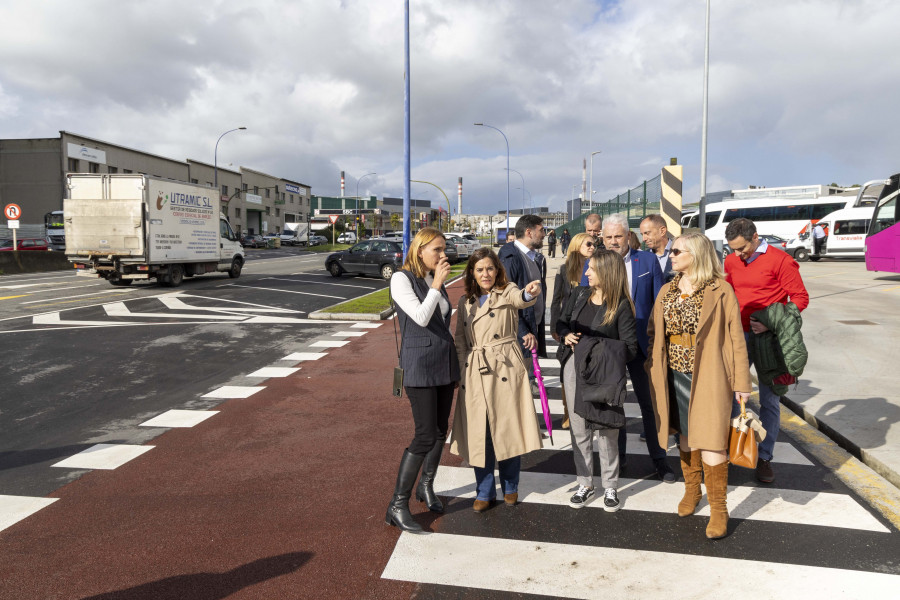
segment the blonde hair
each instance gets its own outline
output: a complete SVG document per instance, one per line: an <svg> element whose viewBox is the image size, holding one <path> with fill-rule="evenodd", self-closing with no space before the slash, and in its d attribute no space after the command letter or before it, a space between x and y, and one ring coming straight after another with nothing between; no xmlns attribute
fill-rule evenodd
<svg viewBox="0 0 900 600"><path fill-rule="evenodd" d="M567 251L565 263L565 270L566 278L573 287L577 287L580 283L582 275L584 271L584 257L580 254L580 250L583 243L589 239L595 239L590 234L584 233L578 233L571 240Z"/></svg>
<svg viewBox="0 0 900 600"><path fill-rule="evenodd" d="M593 269L599 283L595 288L601 291L606 309L602 325L610 325L614 320L619 306L622 301L627 299L633 315L635 310L630 297L627 274L624 262L619 254L611 250L601 249L596 251L590 261L590 268Z"/></svg>
<svg viewBox="0 0 900 600"><path fill-rule="evenodd" d="M419 255L419 251L438 237L446 239L443 233L437 229L432 227L426 227L419 230L411 242L403 264L402 269L409 271L417 278L425 278L428 273Z"/></svg>
<svg viewBox="0 0 900 600"><path fill-rule="evenodd" d="M695 288L707 281L713 279L724 279L724 274L713 244L704 234L697 232L685 233L677 239L682 241L685 250L690 253L693 259L685 274Z"/></svg>

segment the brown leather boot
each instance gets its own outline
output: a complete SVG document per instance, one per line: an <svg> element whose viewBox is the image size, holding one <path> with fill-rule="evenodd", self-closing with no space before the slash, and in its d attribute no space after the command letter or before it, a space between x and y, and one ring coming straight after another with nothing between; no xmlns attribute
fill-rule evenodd
<svg viewBox="0 0 900 600"><path fill-rule="evenodd" d="M702 496L701 486L702 476L702 471L701 454L699 450L695 450L691 452L686 452L679 450L680 454L682 471L685 482L685 491L682 499L678 506L677 512L679 517L685 517L693 514Z"/></svg>
<svg viewBox="0 0 900 600"><path fill-rule="evenodd" d="M710 518L706 530L706 536L710 539L716 539L724 537L727 533L728 514L726 501L728 474L728 462L726 461L720 464L712 466L702 462L706 486L708 502L710 507Z"/></svg>

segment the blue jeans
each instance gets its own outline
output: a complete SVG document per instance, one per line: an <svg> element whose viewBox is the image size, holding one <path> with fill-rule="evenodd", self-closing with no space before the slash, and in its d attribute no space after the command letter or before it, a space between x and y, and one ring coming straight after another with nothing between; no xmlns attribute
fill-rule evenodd
<svg viewBox="0 0 900 600"><path fill-rule="evenodd" d="M759 383L760 421L766 432L765 440L758 444L758 455L760 460L772 460L774 447L780 428L780 397L770 387ZM748 356L751 367L753 363L752 356L749 356L749 332L745 332L745 338L748 348ZM739 413L739 405L735 404L733 411L733 416Z"/></svg>
<svg viewBox="0 0 900 600"><path fill-rule="evenodd" d="M489 426L487 426L485 437L485 467L473 467L476 480L477 500L491 501L496 499L496 489L494 473L494 466L496 458ZM499 475L502 489L504 494L517 493L522 459L518 456L508 459L499 461Z"/></svg>

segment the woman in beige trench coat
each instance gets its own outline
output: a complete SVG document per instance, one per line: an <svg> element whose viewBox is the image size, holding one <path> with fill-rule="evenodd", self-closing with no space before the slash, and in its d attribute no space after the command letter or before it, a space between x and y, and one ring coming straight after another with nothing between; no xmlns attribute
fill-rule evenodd
<svg viewBox="0 0 900 600"><path fill-rule="evenodd" d="M495 501L494 462L498 461L501 486L506 505L517 504L521 455L542 447L526 368L516 335L518 330L518 310L532 305L541 291L540 281L530 282L523 291L507 280L505 271L496 254L489 248L482 248L475 251L468 261L465 273L466 294L459 300L455 341L461 369L461 382L455 411L450 450L465 459L475 470L477 494L473 507L476 512L483 512Z"/></svg>
<svg viewBox="0 0 900 600"><path fill-rule="evenodd" d="M748 399L751 388L749 364L736 296L724 277L712 243L703 234L691 233L675 239L670 254L676 277L659 291L648 328L649 348L645 368L649 374L659 443L667 448L669 432L673 430L680 432L680 453L686 493L678 506L678 516L692 515L701 498L701 481L704 475L711 516L705 533L709 539L726 536L728 516L726 500L728 471L727 452L732 400Z"/></svg>

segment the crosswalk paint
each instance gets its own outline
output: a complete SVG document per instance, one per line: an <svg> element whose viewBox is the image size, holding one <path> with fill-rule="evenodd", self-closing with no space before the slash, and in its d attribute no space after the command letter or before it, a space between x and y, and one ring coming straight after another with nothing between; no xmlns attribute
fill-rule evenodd
<svg viewBox="0 0 900 600"><path fill-rule="evenodd" d="M219 388L201 396L207 398L232 399L240 399L247 398L259 391L266 388L263 386L223 386Z"/></svg>
<svg viewBox="0 0 900 600"><path fill-rule="evenodd" d="M247 377L270 378L278 378L290 376L300 370L299 366L294 368L278 367L265 367L247 375Z"/></svg>
<svg viewBox="0 0 900 600"><path fill-rule="evenodd" d="M388 579L452 586L464 585L473 588L578 599L663 597L667 599L717 600L725 596L732 599L840 597L866 599L884 597L884 591L900 587L900 576L849 570L640 550L446 534L417 535L402 533L381 577ZM655 573L678 574L702 574L676 584L668 577L648 576L648 564Z"/></svg>
<svg viewBox="0 0 900 600"><path fill-rule="evenodd" d="M192 427L209 418L218 413L220 411L181 410L173 409L165 412L139 425L142 427L168 427L175 428Z"/></svg>
<svg viewBox="0 0 900 600"><path fill-rule="evenodd" d="M732 518L833 527L881 532L890 531L847 494L815 492L768 487L730 486L727 498L729 514ZM631 510L673 514L684 492L684 486L665 484L656 479L638 479L620 478L618 492L622 510ZM570 498L577 489L575 475L522 471L518 488L519 502L567 506ZM471 468L443 466L438 470L434 485L435 492L443 497L475 498L474 474ZM709 507L704 497L694 514L709 517ZM585 507L603 509L602 501L596 499Z"/></svg>
<svg viewBox="0 0 900 600"><path fill-rule="evenodd" d="M0 495L0 532L42 509L57 501L59 498L46 498L22 496Z"/></svg>
<svg viewBox="0 0 900 600"><path fill-rule="evenodd" d="M351 328L370 329L374 329L380 327L381 323L360 322L355 324L351 325Z"/></svg>
<svg viewBox="0 0 900 600"><path fill-rule="evenodd" d="M284 357L280 360L300 362L305 361L315 361L327 356L327 353L303 352L297 352Z"/></svg>
<svg viewBox="0 0 900 600"><path fill-rule="evenodd" d="M338 332L332 333L332 337L359 337L363 336L368 332L362 331L340 331Z"/></svg>
<svg viewBox="0 0 900 600"><path fill-rule="evenodd" d="M96 469L109 470L117 468L154 448L154 446L145 445L115 444L97 444L70 457L52 465L54 467L80 469Z"/></svg>
<svg viewBox="0 0 900 600"><path fill-rule="evenodd" d="M318 341L311 344L311 347L326 348L339 348L347 345L350 341Z"/></svg>

